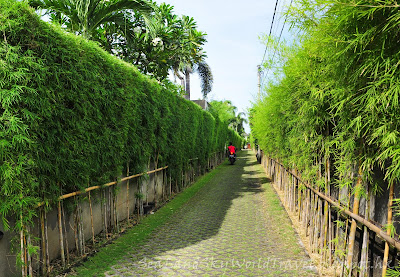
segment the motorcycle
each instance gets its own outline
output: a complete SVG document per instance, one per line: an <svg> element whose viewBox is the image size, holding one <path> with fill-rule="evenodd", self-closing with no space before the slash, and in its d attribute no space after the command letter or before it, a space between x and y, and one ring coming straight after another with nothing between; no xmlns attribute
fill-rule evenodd
<svg viewBox="0 0 400 277"><path fill-rule="evenodd" d="M231 165L233 165L235 163L236 159L235 154L233 153L229 153L229 154L228 158Z"/></svg>

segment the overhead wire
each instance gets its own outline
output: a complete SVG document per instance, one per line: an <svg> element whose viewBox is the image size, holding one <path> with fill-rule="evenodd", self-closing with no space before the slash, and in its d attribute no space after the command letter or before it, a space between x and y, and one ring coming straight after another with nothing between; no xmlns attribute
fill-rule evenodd
<svg viewBox="0 0 400 277"><path fill-rule="evenodd" d="M283 24L278 38L278 44L277 42L278 46L281 39L283 32L285 26L287 21L288 13L287 13L285 17L285 20ZM261 78L262 79L261 86L263 86L264 85L267 78L265 77L268 75L270 68L268 68L268 69L263 75ZM272 58L272 62L274 60L277 50L277 48L275 48ZM293 2L293 0L291 0L289 6L288 11L290 10ZM263 59L264 61L264 58Z"/></svg>
<svg viewBox="0 0 400 277"><path fill-rule="evenodd" d="M279 0L276 0L274 11L271 24L269 34L270 37L272 32L272 31L275 18L276 13ZM268 47L266 45L263 57L261 64L261 66L264 62L267 50Z"/></svg>

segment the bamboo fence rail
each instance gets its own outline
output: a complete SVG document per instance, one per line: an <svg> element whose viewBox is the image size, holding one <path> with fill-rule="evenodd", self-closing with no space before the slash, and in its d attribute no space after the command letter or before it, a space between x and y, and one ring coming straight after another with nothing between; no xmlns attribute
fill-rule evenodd
<svg viewBox="0 0 400 277"><path fill-rule="evenodd" d="M125 181L140 177L146 174L148 175L156 172L164 170L168 168L168 165L164 167L160 168L143 173L133 175L122 178L119 180L107 183L100 186L93 186L80 191L77 191L66 194L61 196L57 199L58 201L70 198L85 193L102 188L109 187ZM45 202L42 202L37 205L37 209L38 208L42 206L45 205Z"/></svg>

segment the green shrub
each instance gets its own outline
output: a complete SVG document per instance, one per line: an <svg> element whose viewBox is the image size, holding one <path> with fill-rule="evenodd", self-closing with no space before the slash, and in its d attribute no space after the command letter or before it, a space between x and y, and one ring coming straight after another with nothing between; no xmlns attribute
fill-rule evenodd
<svg viewBox="0 0 400 277"><path fill-rule="evenodd" d="M99 185L114 179L122 173L128 160L131 172L143 172L150 162L158 161L158 166L168 165L171 176L178 180L188 164L189 159L198 157L200 164L206 165L208 157L214 152L223 151L227 141L233 138L239 146L237 135L195 104L178 97L178 91L163 86L143 75L134 67L106 53L95 44L42 21L26 3L9 0L0 0L0 31L1 35L0 50L0 142L1 146L0 175L0 215L4 218L12 213L31 214L24 220L29 221L34 214L36 204L41 201L54 199L62 193L83 189L89 185Z"/></svg>

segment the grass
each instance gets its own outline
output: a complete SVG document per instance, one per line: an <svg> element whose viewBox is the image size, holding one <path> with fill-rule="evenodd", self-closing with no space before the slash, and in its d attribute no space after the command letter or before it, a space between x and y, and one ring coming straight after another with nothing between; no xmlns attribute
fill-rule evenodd
<svg viewBox="0 0 400 277"><path fill-rule="evenodd" d="M152 233L164 224L174 212L178 210L190 199L215 175L222 169L218 167L214 170L202 177L195 183L176 196L174 199L158 210L155 214L147 216L137 225L131 229L125 234L110 244L103 248L101 248L95 256L91 257L80 266L74 269L77 276L104 276L104 273L111 269L111 266L115 265L123 257L134 247L138 247L146 242Z"/></svg>

